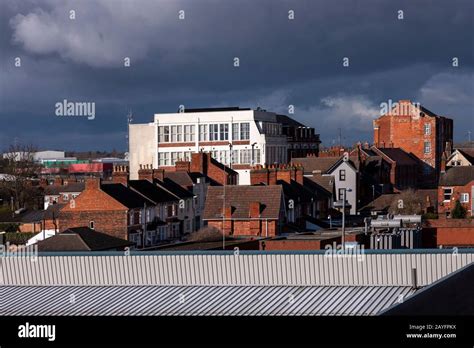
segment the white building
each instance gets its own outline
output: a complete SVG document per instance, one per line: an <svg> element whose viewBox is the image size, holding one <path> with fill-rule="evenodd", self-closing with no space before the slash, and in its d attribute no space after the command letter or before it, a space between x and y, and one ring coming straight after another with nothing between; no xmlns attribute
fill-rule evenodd
<svg viewBox="0 0 474 348"><path fill-rule="evenodd" d="M146 124L129 124L129 143L130 179L138 179L138 171L141 165L151 164L154 168L172 166L179 160L190 160L192 152L209 152L216 160L229 166L239 173L239 184L245 185L250 184L250 177L249 170L253 164L287 163L287 141L286 136L282 134L282 124L277 121L277 117L275 113L259 110L232 108L217 108L213 109L188 109L181 113L171 113L155 114L154 122Z"/></svg>

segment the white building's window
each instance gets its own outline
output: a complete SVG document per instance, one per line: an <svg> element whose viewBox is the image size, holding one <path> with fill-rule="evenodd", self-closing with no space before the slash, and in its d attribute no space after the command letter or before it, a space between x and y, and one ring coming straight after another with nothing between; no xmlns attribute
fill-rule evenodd
<svg viewBox="0 0 474 348"><path fill-rule="evenodd" d="M171 152L171 165L173 165L178 161L181 156L181 153L177 152Z"/></svg>
<svg viewBox="0 0 474 348"><path fill-rule="evenodd" d="M210 152L212 157L213 158L218 161L219 161L219 156L218 158L219 152L217 151L212 151Z"/></svg>
<svg viewBox="0 0 474 348"><path fill-rule="evenodd" d="M431 133L431 124L427 123L425 124L424 125L424 134L426 135L430 135Z"/></svg>
<svg viewBox="0 0 474 348"><path fill-rule="evenodd" d="M181 142L182 140L182 126L171 126L171 142Z"/></svg>
<svg viewBox="0 0 474 348"><path fill-rule="evenodd" d="M239 150L232 150L232 163L235 164L239 164Z"/></svg>
<svg viewBox="0 0 474 348"><path fill-rule="evenodd" d="M243 164L247 164L251 163L251 150L246 149L244 150L240 150L240 163Z"/></svg>
<svg viewBox="0 0 474 348"><path fill-rule="evenodd" d="M243 140L249 140L250 136L250 124L248 123L241 123L240 126L240 139Z"/></svg>
<svg viewBox="0 0 474 348"><path fill-rule="evenodd" d="M453 192L453 188L444 188L443 191L443 197L444 201L450 201L451 199L451 197Z"/></svg>
<svg viewBox="0 0 474 348"><path fill-rule="evenodd" d="M208 141L208 125L199 125L199 141Z"/></svg>
<svg viewBox="0 0 474 348"><path fill-rule="evenodd" d="M160 126L159 129L159 142L168 142L170 141L169 132L169 126Z"/></svg>
<svg viewBox="0 0 474 348"><path fill-rule="evenodd" d="M346 179L346 173L345 169L340 169L339 172L339 180L341 181L345 181Z"/></svg>
<svg viewBox="0 0 474 348"><path fill-rule="evenodd" d="M460 203L468 203L469 201L469 193L461 193L460 198Z"/></svg>
<svg viewBox="0 0 474 348"><path fill-rule="evenodd" d="M220 124L220 140L228 140L228 124Z"/></svg>
<svg viewBox="0 0 474 348"><path fill-rule="evenodd" d="M158 157L159 165L162 166L166 166L170 165L170 153L168 152L160 152L158 153Z"/></svg>
<svg viewBox="0 0 474 348"><path fill-rule="evenodd" d="M431 153L431 143L432 142L426 141L424 143L424 153L427 154Z"/></svg>
<svg viewBox="0 0 474 348"><path fill-rule="evenodd" d="M254 149L254 163L260 163L261 159L261 156L260 149Z"/></svg>
<svg viewBox="0 0 474 348"><path fill-rule="evenodd" d="M227 164L229 163L229 151L227 150L221 150L220 153L219 157L220 157L219 161L222 163Z"/></svg>
<svg viewBox="0 0 474 348"><path fill-rule="evenodd" d="M212 141L218 141L219 139L219 125L217 124L210 124L209 127L209 140Z"/></svg>
<svg viewBox="0 0 474 348"><path fill-rule="evenodd" d="M69 200L69 195L67 194L63 194L63 201L65 201Z"/></svg>
<svg viewBox="0 0 474 348"><path fill-rule="evenodd" d="M237 123L233 123L232 126L232 139L235 140L240 140L239 133L239 124Z"/></svg>
<svg viewBox="0 0 474 348"><path fill-rule="evenodd" d="M183 155L184 155L183 159L186 161L190 161L191 159L191 152L189 151L185 151Z"/></svg>
<svg viewBox="0 0 474 348"><path fill-rule="evenodd" d="M194 130L194 125L185 125L184 128L184 141L187 142L193 142L194 140L194 134L195 128Z"/></svg>

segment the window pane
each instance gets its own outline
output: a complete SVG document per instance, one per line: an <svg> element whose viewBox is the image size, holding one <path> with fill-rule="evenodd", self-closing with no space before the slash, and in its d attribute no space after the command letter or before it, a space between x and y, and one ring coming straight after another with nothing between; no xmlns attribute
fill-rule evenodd
<svg viewBox="0 0 474 348"><path fill-rule="evenodd" d="M233 125L232 123L232 136L233 140L240 140L239 135L239 125L238 123L234 123Z"/></svg>
<svg viewBox="0 0 474 348"><path fill-rule="evenodd" d="M243 140L248 140L249 138L249 123L241 123L240 126L240 139Z"/></svg>

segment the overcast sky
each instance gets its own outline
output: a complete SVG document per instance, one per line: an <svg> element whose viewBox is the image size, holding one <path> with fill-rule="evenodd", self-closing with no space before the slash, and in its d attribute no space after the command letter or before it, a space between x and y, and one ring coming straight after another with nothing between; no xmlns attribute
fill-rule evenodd
<svg viewBox="0 0 474 348"><path fill-rule="evenodd" d="M188 108L222 106L258 107L287 114L289 105L295 105L294 119L316 128L324 145L329 146L337 139L340 127L346 145L360 140L372 142L372 120L380 114L380 104L389 100L408 99L418 102L435 113L452 117L455 123L455 141L466 141L468 130L474 131L474 2L470 0L406 0L336 0L290 0L202 0L66 1L0 0L0 151L13 142L32 143L43 149L96 150L126 149L126 114L132 108L135 123L151 122L154 113L175 112L181 103ZM89 120L85 117L59 117L55 115L55 103L65 100L76 102L95 102L95 119ZM130 57L130 67L123 66L125 57ZM349 58L349 67L343 67L343 57ZM240 67L234 67L234 57L239 57ZM21 66L15 67L16 57L21 58ZM290 10L294 10L294 20L288 19ZM457 58L459 66L453 67L453 58ZM179 19L179 12L184 10L184 19ZM75 10L75 19L70 18L71 10Z"/></svg>

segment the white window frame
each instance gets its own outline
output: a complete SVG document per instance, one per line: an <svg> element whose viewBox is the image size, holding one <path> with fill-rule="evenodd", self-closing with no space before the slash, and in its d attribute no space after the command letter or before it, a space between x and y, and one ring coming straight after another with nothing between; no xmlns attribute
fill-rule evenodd
<svg viewBox="0 0 474 348"><path fill-rule="evenodd" d="M443 201L446 202L450 202L453 194L453 188L451 187L443 187ZM449 199L446 199L447 194L447 190L451 191L450 192L449 195Z"/></svg>
<svg viewBox="0 0 474 348"><path fill-rule="evenodd" d="M430 154L431 152L431 142L429 141L425 141L424 144L424 149L423 147L424 153L425 154Z"/></svg>
<svg viewBox="0 0 474 348"><path fill-rule="evenodd" d="M246 122L242 123L240 123L240 140L249 140L250 138L250 123Z"/></svg>
<svg viewBox="0 0 474 348"><path fill-rule="evenodd" d="M461 193L460 196L460 203L469 203L469 193Z"/></svg>
<svg viewBox="0 0 474 348"><path fill-rule="evenodd" d="M431 124L427 123L425 123L424 126L424 135L431 135Z"/></svg>

